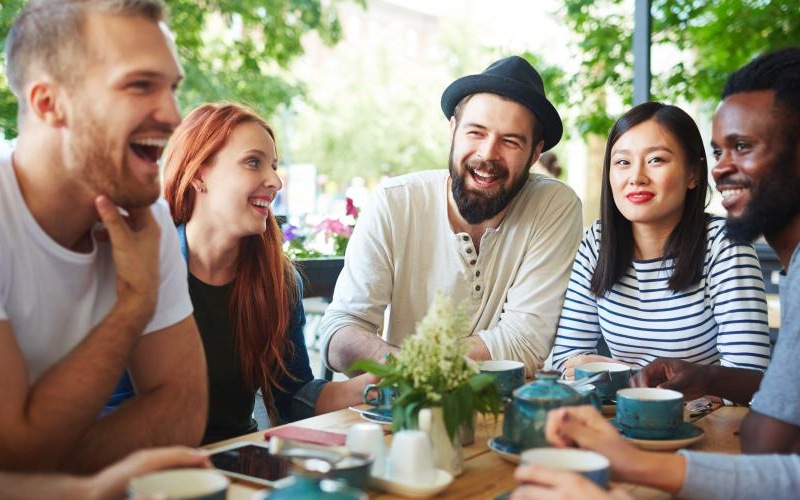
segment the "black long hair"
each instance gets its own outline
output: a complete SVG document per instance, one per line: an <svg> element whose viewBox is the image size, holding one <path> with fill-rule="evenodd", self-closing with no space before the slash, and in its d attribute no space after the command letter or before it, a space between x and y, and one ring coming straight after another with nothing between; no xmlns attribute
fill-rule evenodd
<svg viewBox="0 0 800 500"><path fill-rule="evenodd" d="M698 184L687 192L681 219L666 241L663 253L664 258L673 257L675 264L675 269L668 282L668 288L675 293L701 281L706 252L708 215L704 213L706 196L708 189L708 168L702 138L696 124L688 114L678 107L655 102L649 102L634 107L622 116L611 129L605 150L601 198L601 231L598 260L591 282L591 290L598 297L610 291L630 265L633 257L633 237L630 221L624 217L615 204L610 182L611 150L619 138L634 126L649 120L654 120L671 134L680 144L686 164Z"/></svg>

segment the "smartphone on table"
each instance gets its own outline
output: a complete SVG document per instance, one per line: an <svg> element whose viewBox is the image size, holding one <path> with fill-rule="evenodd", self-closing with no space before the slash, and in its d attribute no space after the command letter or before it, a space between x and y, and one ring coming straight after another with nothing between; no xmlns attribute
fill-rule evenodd
<svg viewBox="0 0 800 500"><path fill-rule="evenodd" d="M277 488L291 484L293 480L290 474L291 459L270 454L268 442L237 442L209 450L209 457L212 465L222 473L230 477L244 480L271 487Z"/></svg>

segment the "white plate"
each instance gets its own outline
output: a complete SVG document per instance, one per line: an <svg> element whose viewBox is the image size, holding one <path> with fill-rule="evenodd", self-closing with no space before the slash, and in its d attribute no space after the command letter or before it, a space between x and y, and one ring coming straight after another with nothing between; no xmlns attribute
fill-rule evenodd
<svg viewBox="0 0 800 500"><path fill-rule="evenodd" d="M375 418L371 416L373 409L364 409L352 406L348 408L353 411L358 413L363 419L369 422L384 425L391 426L392 424L391 417L387 417Z"/></svg>
<svg viewBox="0 0 800 500"><path fill-rule="evenodd" d="M428 485L417 485L398 482L388 478L374 475L370 477L370 486L387 492L393 494L411 498L426 498L434 495L442 491L450 485L453 480L453 476L448 472L438 468L434 482Z"/></svg>
<svg viewBox="0 0 800 500"><path fill-rule="evenodd" d="M676 437L671 439L644 439L630 438L623 435L622 437L644 450L657 451L672 451L687 447L701 440L705 437L705 433L703 429L691 423L685 422L678 429ZM616 427L615 419L610 422Z"/></svg>

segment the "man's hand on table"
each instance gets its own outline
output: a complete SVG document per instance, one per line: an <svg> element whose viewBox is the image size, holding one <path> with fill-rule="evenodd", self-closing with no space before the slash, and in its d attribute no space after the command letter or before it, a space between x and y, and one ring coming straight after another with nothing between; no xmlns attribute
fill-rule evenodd
<svg viewBox="0 0 800 500"><path fill-rule="evenodd" d="M633 387L656 387L675 390L682 393L687 401L696 399L706 395L718 396L739 404L748 404L757 390L763 376L759 370L727 367L716 365L699 365L676 359L660 358L645 367L630 380Z"/></svg>
<svg viewBox="0 0 800 500"><path fill-rule="evenodd" d="M631 383L632 387L656 387L675 390L684 394L685 400L693 400L710 393L708 385L710 377L708 365L693 364L682 360L662 358L650 363L632 378Z"/></svg>
<svg viewBox="0 0 800 500"><path fill-rule="evenodd" d="M468 346L467 356L476 361L492 360L492 356L483 340L477 335L471 335L461 339L461 341Z"/></svg>

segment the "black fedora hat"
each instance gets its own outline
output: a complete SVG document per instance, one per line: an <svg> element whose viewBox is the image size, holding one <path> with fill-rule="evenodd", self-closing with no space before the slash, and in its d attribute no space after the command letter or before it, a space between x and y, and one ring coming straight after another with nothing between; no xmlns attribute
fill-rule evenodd
<svg viewBox="0 0 800 500"><path fill-rule="evenodd" d="M544 142L543 151L549 150L560 141L563 131L562 121L556 109L546 98L542 78L526 59L518 56L511 56L492 63L480 74L462 77L450 84L445 90L441 99L441 108L448 119L452 117L456 106L465 96L478 93L492 93L507 97L524 105L533 112L542 125Z"/></svg>

